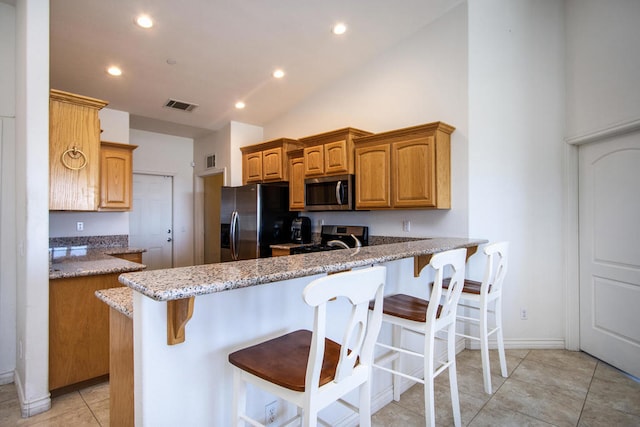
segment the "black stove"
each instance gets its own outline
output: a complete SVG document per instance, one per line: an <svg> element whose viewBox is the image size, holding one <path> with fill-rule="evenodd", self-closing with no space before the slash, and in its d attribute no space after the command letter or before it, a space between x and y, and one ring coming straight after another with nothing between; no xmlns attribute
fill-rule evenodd
<svg viewBox="0 0 640 427"><path fill-rule="evenodd" d="M323 225L321 231L321 240L320 244L297 247L291 249L290 254L300 254L327 251L340 249L353 248L357 246L368 246L368 226L352 226L330 225Z"/></svg>

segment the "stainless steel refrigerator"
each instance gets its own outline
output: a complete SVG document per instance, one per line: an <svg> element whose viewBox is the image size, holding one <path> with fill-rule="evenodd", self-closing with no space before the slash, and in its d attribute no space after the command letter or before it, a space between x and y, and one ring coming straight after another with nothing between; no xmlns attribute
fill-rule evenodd
<svg viewBox="0 0 640 427"><path fill-rule="evenodd" d="M271 184L250 184L245 186L233 187L222 187L221 204L221 262L272 256L270 245L278 243L284 243L290 241L290 228L292 219L298 215L294 212L289 212L289 193L287 185Z"/></svg>

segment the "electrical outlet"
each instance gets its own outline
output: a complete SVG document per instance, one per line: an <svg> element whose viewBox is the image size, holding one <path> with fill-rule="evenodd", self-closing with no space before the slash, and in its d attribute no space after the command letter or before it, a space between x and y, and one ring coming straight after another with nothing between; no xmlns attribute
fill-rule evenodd
<svg viewBox="0 0 640 427"><path fill-rule="evenodd" d="M83 231L84 229L84 223L79 221L76 223L76 227L77 231Z"/></svg>
<svg viewBox="0 0 640 427"><path fill-rule="evenodd" d="M411 222L408 220L403 220L402 225L402 227L403 231L408 232L410 231L411 226Z"/></svg>
<svg viewBox="0 0 640 427"><path fill-rule="evenodd" d="M521 320L527 320L528 318L528 313L526 308L521 308L520 311L520 316Z"/></svg>
<svg viewBox="0 0 640 427"><path fill-rule="evenodd" d="M278 412L278 401L274 401L265 406L265 425L268 426L273 426L276 424Z"/></svg>

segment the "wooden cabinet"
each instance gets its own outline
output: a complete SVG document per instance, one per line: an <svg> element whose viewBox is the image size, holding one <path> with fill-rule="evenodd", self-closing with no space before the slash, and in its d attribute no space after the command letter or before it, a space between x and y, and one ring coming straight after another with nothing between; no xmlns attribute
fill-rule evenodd
<svg viewBox="0 0 640 427"><path fill-rule="evenodd" d="M428 124L381 133L374 135L355 139L356 187L356 209L379 209L424 208L447 209L451 208L450 179L450 135L456 128L441 122L436 122Z"/></svg>
<svg viewBox="0 0 640 427"><path fill-rule="evenodd" d="M352 128L345 128L303 138L299 140L304 146L303 152L305 177L325 176L345 174L352 174L355 172L354 161L354 153L353 138L371 135L370 132Z"/></svg>
<svg viewBox="0 0 640 427"><path fill-rule="evenodd" d="M303 150L296 150L289 153L289 209L292 211L303 211L305 208L305 172Z"/></svg>
<svg viewBox="0 0 640 427"><path fill-rule="evenodd" d="M241 147L242 155L243 179L244 184L259 182L280 182L289 180L289 162L287 154L288 151L297 149L299 145L298 141L291 139L281 138L250 146Z"/></svg>
<svg viewBox="0 0 640 427"><path fill-rule="evenodd" d="M97 111L108 104L104 101L51 89L50 94L49 171L50 181L49 210L97 211L99 205L100 159L100 125Z"/></svg>
<svg viewBox="0 0 640 427"><path fill-rule="evenodd" d="M379 143L377 144L366 144L362 146L356 145L355 153L356 175L356 185L355 192L357 209L374 209L391 208L391 177L390 173L391 161L391 148L389 143Z"/></svg>
<svg viewBox="0 0 640 427"><path fill-rule="evenodd" d="M138 146L127 144L122 144L103 141L101 144L100 159L100 210L117 211L129 211L132 207L132 164L133 150Z"/></svg>
<svg viewBox="0 0 640 427"><path fill-rule="evenodd" d="M112 256L129 261L137 263L142 264L142 252L130 252L132 253L112 254L110 255Z"/></svg>
<svg viewBox="0 0 640 427"><path fill-rule="evenodd" d="M53 390L105 375L109 373L109 307L97 298L94 293L98 290L121 286L118 281L119 273L50 280L49 301L49 389Z"/></svg>

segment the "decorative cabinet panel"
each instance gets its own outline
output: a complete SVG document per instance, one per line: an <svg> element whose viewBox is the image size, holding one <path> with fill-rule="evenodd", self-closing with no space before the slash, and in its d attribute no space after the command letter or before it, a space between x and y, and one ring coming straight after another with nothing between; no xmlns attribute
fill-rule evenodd
<svg viewBox="0 0 640 427"><path fill-rule="evenodd" d="M289 207L291 211L301 211L305 209L305 172L303 150L297 150L289 153Z"/></svg>
<svg viewBox="0 0 640 427"><path fill-rule="evenodd" d="M132 209L132 162L133 150L138 146L127 144L122 144L102 141L101 145L100 162L101 170L100 191L100 210L121 211L127 211Z"/></svg>
<svg viewBox="0 0 640 427"><path fill-rule="evenodd" d="M451 205L450 182L450 135L456 128L441 122L426 124L355 139L356 175L356 209L381 209L422 208L449 209Z"/></svg>
<svg viewBox="0 0 640 427"><path fill-rule="evenodd" d="M49 210L98 211L100 196L100 125L98 113L108 102L52 89L50 93L49 171L50 181Z"/></svg>
<svg viewBox="0 0 640 427"><path fill-rule="evenodd" d="M289 162L287 154L288 151L297 149L299 145L298 141L281 137L280 139L269 141L251 146L241 147L242 154L243 180L244 184L259 182L280 182L289 180Z"/></svg>
<svg viewBox="0 0 640 427"><path fill-rule="evenodd" d="M305 176L310 177L325 176L347 174L354 174L355 170L354 161L354 153L353 138L370 135L370 132L352 128L344 128L337 130L303 138L299 140L304 146L303 152L304 160Z"/></svg>

